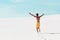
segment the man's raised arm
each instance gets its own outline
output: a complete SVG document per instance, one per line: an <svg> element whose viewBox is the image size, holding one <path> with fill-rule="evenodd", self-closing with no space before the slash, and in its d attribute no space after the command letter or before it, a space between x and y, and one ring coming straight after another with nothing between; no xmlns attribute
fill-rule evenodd
<svg viewBox="0 0 60 40"><path fill-rule="evenodd" d="M39 17L41 17L45 14L43 14Z"/></svg>
<svg viewBox="0 0 60 40"><path fill-rule="evenodd" d="M35 17L36 17L36 16L30 13L29 14L31 15Z"/></svg>

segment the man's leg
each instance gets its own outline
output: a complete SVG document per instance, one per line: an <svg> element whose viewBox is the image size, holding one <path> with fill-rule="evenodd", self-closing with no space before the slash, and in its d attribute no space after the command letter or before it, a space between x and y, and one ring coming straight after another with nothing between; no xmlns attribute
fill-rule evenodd
<svg viewBox="0 0 60 40"><path fill-rule="evenodd" d="M37 32L40 32L40 22L37 22L36 27Z"/></svg>
<svg viewBox="0 0 60 40"><path fill-rule="evenodd" d="M39 33L40 31L40 21L39 23Z"/></svg>
<svg viewBox="0 0 60 40"><path fill-rule="evenodd" d="M38 27L36 27L36 31L38 32Z"/></svg>
<svg viewBox="0 0 60 40"><path fill-rule="evenodd" d="M40 33L40 29L39 27L39 31Z"/></svg>
<svg viewBox="0 0 60 40"><path fill-rule="evenodd" d="M38 28L37 31L38 33Z"/></svg>

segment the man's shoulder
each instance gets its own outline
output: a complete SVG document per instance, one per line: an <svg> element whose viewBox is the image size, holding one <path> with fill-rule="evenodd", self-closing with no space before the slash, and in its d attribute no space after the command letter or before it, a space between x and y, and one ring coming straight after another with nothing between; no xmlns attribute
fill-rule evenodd
<svg viewBox="0 0 60 40"><path fill-rule="evenodd" d="M40 18L40 16L35 16L36 18Z"/></svg>

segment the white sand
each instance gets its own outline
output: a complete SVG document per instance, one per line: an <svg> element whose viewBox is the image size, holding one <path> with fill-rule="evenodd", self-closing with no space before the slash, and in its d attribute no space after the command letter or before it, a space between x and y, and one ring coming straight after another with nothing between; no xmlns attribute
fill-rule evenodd
<svg viewBox="0 0 60 40"><path fill-rule="evenodd" d="M45 34L48 33L60 33L60 15L51 15L49 16L43 16L41 19L41 32L39 33L36 32L35 25L35 21L36 21L34 17L30 17L29 19L29 17L25 18L0 18L0 40L41 40L39 39L44 40L60 40L60 34ZM42 33L44 34L41 34Z"/></svg>

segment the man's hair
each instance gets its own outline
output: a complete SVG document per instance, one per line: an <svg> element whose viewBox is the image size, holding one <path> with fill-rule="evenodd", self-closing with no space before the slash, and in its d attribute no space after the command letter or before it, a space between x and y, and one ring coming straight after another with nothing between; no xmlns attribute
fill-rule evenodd
<svg viewBox="0 0 60 40"><path fill-rule="evenodd" d="M36 17L37 16L40 14L36 13Z"/></svg>

